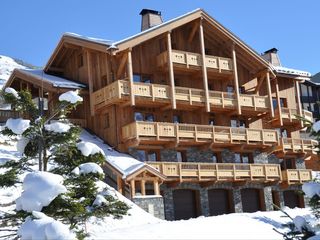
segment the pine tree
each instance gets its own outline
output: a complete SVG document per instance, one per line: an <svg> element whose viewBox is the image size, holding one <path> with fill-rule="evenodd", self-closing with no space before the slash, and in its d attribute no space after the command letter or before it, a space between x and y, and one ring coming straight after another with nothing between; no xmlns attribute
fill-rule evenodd
<svg viewBox="0 0 320 240"><path fill-rule="evenodd" d="M78 238L83 238L85 234L82 228L89 217L94 216L101 218L112 214L115 218L119 218L126 214L129 208L126 204L117 200L112 196L107 194L103 196L98 194L97 182L102 180L104 176L101 168L99 166L100 171L82 171L81 166L97 166L102 165L105 160L103 153L97 146L88 145L97 151L87 154L83 154L80 146L88 143L79 143L81 129L68 121L66 115L78 105L82 100L78 95L78 101L70 101L62 99L54 110L52 115L48 117L39 115L41 112L34 103L30 93L26 91L22 91L18 93L12 89L7 90L9 91L2 92L2 96L6 103L10 103L13 109L19 112L20 116L28 117L30 121L27 126L21 134L18 145L24 156L18 161L8 161L0 167L6 170L3 174L0 174L0 187L10 187L19 182L19 176L24 172L31 172L36 158L39 166L39 171L48 171L48 164L50 164L50 172L61 175L64 179L63 183L68 191L59 195L48 205L42 208L42 212L69 225L77 234ZM13 214L6 214L0 218L3 226L15 226L20 224L32 213L25 211L17 211ZM10 136L15 136L20 134L11 129L7 121L6 128L0 133ZM54 118L56 123L51 123Z"/></svg>

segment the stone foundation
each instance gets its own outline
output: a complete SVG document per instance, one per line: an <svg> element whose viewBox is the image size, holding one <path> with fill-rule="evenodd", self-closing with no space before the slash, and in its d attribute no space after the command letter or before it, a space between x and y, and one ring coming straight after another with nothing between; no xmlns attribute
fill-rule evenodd
<svg viewBox="0 0 320 240"><path fill-rule="evenodd" d="M146 196L137 196L132 199L132 201L140 207L147 212L148 212L156 217L161 219L165 219L164 210L164 206L163 197L161 196L152 195L148 195Z"/></svg>

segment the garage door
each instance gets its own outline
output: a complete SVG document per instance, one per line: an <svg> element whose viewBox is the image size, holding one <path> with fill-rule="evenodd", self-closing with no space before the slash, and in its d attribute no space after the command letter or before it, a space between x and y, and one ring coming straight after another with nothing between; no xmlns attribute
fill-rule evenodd
<svg viewBox="0 0 320 240"><path fill-rule="evenodd" d="M241 192L241 197L243 209L243 212L255 212L261 210L260 197L260 191L257 189L252 189L248 188L246 189L242 189Z"/></svg>
<svg viewBox="0 0 320 240"><path fill-rule="evenodd" d="M178 189L180 190L175 190L173 191L174 209L175 220L186 219L197 217L199 216L198 213L198 202L199 202L197 198L198 196L197 192L193 190L183 189Z"/></svg>
<svg viewBox="0 0 320 240"><path fill-rule="evenodd" d="M224 214L230 213L231 211L230 206L230 202L229 191L225 189L212 189L208 191L209 206L209 210L210 216L214 216Z"/></svg>
<svg viewBox="0 0 320 240"><path fill-rule="evenodd" d="M303 206L302 200L301 202L302 197L294 191L290 191L292 190L288 191L284 191L283 193L284 201L285 206L287 206L291 208L299 207L303 207L302 204Z"/></svg>

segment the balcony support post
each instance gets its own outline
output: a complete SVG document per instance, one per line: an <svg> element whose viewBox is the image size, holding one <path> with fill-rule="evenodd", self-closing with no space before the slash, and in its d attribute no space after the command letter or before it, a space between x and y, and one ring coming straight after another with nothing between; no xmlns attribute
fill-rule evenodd
<svg viewBox="0 0 320 240"><path fill-rule="evenodd" d="M278 111L280 123L281 126L283 126L282 112L281 105L280 97L279 92L279 87L277 78L276 77L275 82L276 95L277 103Z"/></svg>
<svg viewBox="0 0 320 240"><path fill-rule="evenodd" d="M234 79L234 83L235 93L237 101L237 112L239 116L241 113L240 97L239 90L239 83L238 78L237 65L236 54L235 47L235 43L233 43L232 46L232 55L233 65Z"/></svg>
<svg viewBox="0 0 320 240"><path fill-rule="evenodd" d="M130 182L131 194L131 198L134 198L135 196L135 180L132 179Z"/></svg>
<svg viewBox="0 0 320 240"><path fill-rule="evenodd" d="M302 117L303 116L301 103L300 98L301 100L300 93L299 83L297 80L295 83L296 96L296 100L298 112L298 115ZM303 123L301 120L301 125L303 125Z"/></svg>
<svg viewBox="0 0 320 240"><path fill-rule="evenodd" d="M269 71L267 71L266 76L266 80L268 93L268 97L270 106L271 117L274 118L274 109L273 107L272 92L270 79L270 75Z"/></svg>
<svg viewBox="0 0 320 240"><path fill-rule="evenodd" d="M123 187L123 182L121 181L123 181L121 177L122 176L117 176L117 188L118 192L121 192L119 193L124 194Z"/></svg>
<svg viewBox="0 0 320 240"><path fill-rule="evenodd" d="M145 186L146 183L145 180L141 180L140 184L141 182L141 195L144 196L146 195L146 191Z"/></svg>
<svg viewBox="0 0 320 240"><path fill-rule="evenodd" d="M159 183L158 180L154 180L153 182L154 190L154 195L160 195Z"/></svg>
<svg viewBox="0 0 320 240"><path fill-rule="evenodd" d="M132 52L131 54L132 49L129 49L127 55L127 70L129 79L130 99L131 106L134 106L135 104L134 87L133 76L132 59Z"/></svg>
<svg viewBox="0 0 320 240"><path fill-rule="evenodd" d="M171 90L171 101L172 109L176 109L175 89L174 74L172 58L172 51L171 36L171 32L168 32L167 34L167 38L168 58L168 67L169 75Z"/></svg>
<svg viewBox="0 0 320 240"><path fill-rule="evenodd" d="M207 112L210 112L210 108L209 93L208 85L207 72L206 62L205 49L204 37L203 28L203 23L201 18L199 26L200 43L202 62L202 72L204 88L205 93L206 109Z"/></svg>
<svg viewBox="0 0 320 240"><path fill-rule="evenodd" d="M94 111L94 105L93 88L93 79L92 72L91 59L91 55L90 51L86 50L87 70L88 78L89 92L90 108L90 112L91 116L94 116L95 112Z"/></svg>

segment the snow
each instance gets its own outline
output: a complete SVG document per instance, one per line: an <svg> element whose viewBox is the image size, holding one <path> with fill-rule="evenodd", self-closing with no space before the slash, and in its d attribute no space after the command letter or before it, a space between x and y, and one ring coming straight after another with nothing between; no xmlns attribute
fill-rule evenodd
<svg viewBox="0 0 320 240"><path fill-rule="evenodd" d="M107 162L109 163L123 174L123 178L145 166L145 163L141 162L130 156L126 154L117 152L117 151L112 149L109 145L105 144L101 139L91 134L84 130L83 130L80 137L83 141L85 141L93 143L99 147L103 152L105 156Z"/></svg>
<svg viewBox="0 0 320 240"><path fill-rule="evenodd" d="M0 88L2 88L5 84L6 82L9 78L12 72L15 68L23 69L27 67L24 66L19 64L13 59L7 56L1 55L0 56Z"/></svg>
<svg viewBox="0 0 320 240"><path fill-rule="evenodd" d="M96 173L100 174L104 174L103 170L98 164L91 162L87 162L89 163L85 163L78 166L80 175L81 174Z"/></svg>
<svg viewBox="0 0 320 240"><path fill-rule="evenodd" d="M99 194L96 196L96 198L93 203L92 205L95 206L100 206L104 203L107 203L107 200L104 198L105 197Z"/></svg>
<svg viewBox="0 0 320 240"><path fill-rule="evenodd" d="M59 175L47 172L31 172L26 175L23 182L23 191L21 195L16 201L16 207L17 211L22 210L29 212L36 211L41 211L42 208L49 205L58 195L67 191L67 189L62 185L63 177Z"/></svg>
<svg viewBox="0 0 320 240"><path fill-rule="evenodd" d="M83 100L83 98L78 95L78 91L69 91L64 93L59 96L59 101L66 101L71 103L74 104L78 102L82 102Z"/></svg>
<svg viewBox="0 0 320 240"><path fill-rule="evenodd" d="M25 138L26 137L21 137L18 141L16 145L17 149L18 152L22 154L23 154L26 146L29 142L29 139Z"/></svg>
<svg viewBox="0 0 320 240"><path fill-rule="evenodd" d="M18 93L15 89L8 87L6 88L5 89L5 93L9 93L12 94L15 98L19 99L20 97L18 94Z"/></svg>
<svg viewBox="0 0 320 240"><path fill-rule="evenodd" d="M312 127L312 129L316 132L318 132L320 129L320 121L318 121L314 123Z"/></svg>
<svg viewBox="0 0 320 240"><path fill-rule="evenodd" d="M306 182L308 183L304 183L302 187L303 192L305 193L308 198L312 198L315 194L316 195L320 196L320 183L314 182Z"/></svg>
<svg viewBox="0 0 320 240"><path fill-rule="evenodd" d="M297 217L293 218L293 222L297 230L301 232L303 228L307 226L307 223L304 217L300 216L295 216Z"/></svg>
<svg viewBox="0 0 320 240"><path fill-rule="evenodd" d="M32 214L35 219L33 219L30 217L27 218L18 231L18 235L21 236L21 240L36 240L41 239L46 240L71 239L75 239L75 235L69 231L69 227L58 221L52 218L45 215L44 213L33 211Z"/></svg>
<svg viewBox="0 0 320 240"><path fill-rule="evenodd" d="M22 118L15 119L9 118L6 122L5 126L13 132L18 135L22 134L23 132L29 128L30 124L30 120L20 119Z"/></svg>
<svg viewBox="0 0 320 240"><path fill-rule="evenodd" d="M46 131L48 131L58 133L64 133L69 131L70 129L70 125L68 125L68 124L56 121L56 122L51 123L44 126Z"/></svg>
<svg viewBox="0 0 320 240"><path fill-rule="evenodd" d="M275 72L282 73L292 75L296 75L304 77L311 77L311 73L308 72L295 69L283 67L281 66L273 66L273 68L277 71Z"/></svg>
<svg viewBox="0 0 320 240"><path fill-rule="evenodd" d="M15 70L32 77L42 81L42 80L48 83L52 84L53 87L64 88L73 89L77 89L84 88L87 86L84 84L73 81L65 79L66 78L59 77L45 73L43 70L36 69L38 70L30 69L25 69L23 70Z"/></svg>
<svg viewBox="0 0 320 240"><path fill-rule="evenodd" d="M102 153L103 155L103 150L95 144L90 142L82 141L76 145L79 151L80 150L82 154L82 155L86 156L93 155L97 153Z"/></svg>
<svg viewBox="0 0 320 240"><path fill-rule="evenodd" d="M102 44L108 46L112 44L112 40L108 40L100 38L96 38L85 36L70 32L65 32L63 36L68 36L81 39L84 40L97 43Z"/></svg>

